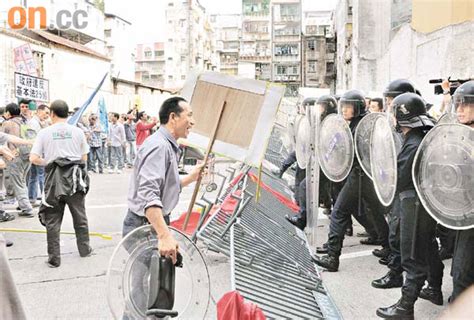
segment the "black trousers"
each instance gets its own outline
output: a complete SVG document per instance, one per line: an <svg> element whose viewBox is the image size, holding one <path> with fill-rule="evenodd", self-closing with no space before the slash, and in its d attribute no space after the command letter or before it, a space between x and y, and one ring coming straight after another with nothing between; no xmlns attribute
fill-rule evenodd
<svg viewBox="0 0 474 320"><path fill-rule="evenodd" d="M389 243L392 256L388 266L391 271L402 276L403 270L401 262L400 241L400 200L398 195L396 195L391 209L389 213Z"/></svg>
<svg viewBox="0 0 474 320"><path fill-rule="evenodd" d="M401 257L402 267L406 272L406 276L402 290L402 295L411 302L415 302L426 279L433 287L441 288L444 266L440 259L438 252L438 248L435 236L436 227L436 223L426 211L420 203L414 190L400 192L400 237ZM416 212L418 212L418 217L416 217ZM412 247L415 247L414 253Z"/></svg>
<svg viewBox="0 0 474 320"><path fill-rule="evenodd" d="M124 237L129 233L138 228L145 225L148 225L149 223L146 217L138 215L129 210L128 210L123 223L122 236ZM163 218L168 226L170 224L170 220L169 215L167 215Z"/></svg>
<svg viewBox="0 0 474 320"><path fill-rule="evenodd" d="M85 207L85 194L81 192L76 192L74 195L61 197L57 205L51 208L44 205L40 206L39 214L46 227L47 233L47 243L49 259L52 260L60 260L60 232L66 204L67 205L71 213L76 236L76 239L78 250L81 256L84 256L90 253L88 220L87 219Z"/></svg>
<svg viewBox="0 0 474 320"><path fill-rule="evenodd" d="M372 208L377 208L381 206L373 189L371 180L362 173L360 168L354 167L351 172L337 198L331 215L328 240L328 253L333 256L340 256L346 228L351 223L351 215L355 217L358 222L367 230L371 237L379 237L374 226L368 219L366 214L364 214L363 210L359 210L359 196L361 196L363 202Z"/></svg>
<svg viewBox="0 0 474 320"><path fill-rule="evenodd" d="M456 240L451 272L453 279L453 290L452 299L454 300L465 290L472 285L474 285L474 228L472 228L467 230L457 231Z"/></svg>

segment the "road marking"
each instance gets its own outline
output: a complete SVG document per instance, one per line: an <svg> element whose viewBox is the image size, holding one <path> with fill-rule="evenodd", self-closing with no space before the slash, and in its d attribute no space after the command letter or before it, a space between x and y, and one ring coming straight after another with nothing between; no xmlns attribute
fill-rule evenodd
<svg viewBox="0 0 474 320"><path fill-rule="evenodd" d="M340 260L345 259L358 258L356 257L371 256L372 254L372 250L368 250L364 251L361 251L344 254L343 253L340 257Z"/></svg>

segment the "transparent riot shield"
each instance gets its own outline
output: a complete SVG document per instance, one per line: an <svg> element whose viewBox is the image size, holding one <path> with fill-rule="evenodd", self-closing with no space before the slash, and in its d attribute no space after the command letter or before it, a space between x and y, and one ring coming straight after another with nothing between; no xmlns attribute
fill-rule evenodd
<svg viewBox="0 0 474 320"><path fill-rule="evenodd" d="M193 242L189 238L179 231L171 228L172 235L179 244L179 251L182 256L182 267L176 267L174 271L174 291L169 288L164 292L158 289L164 287L163 279L168 280L173 274L159 274L160 270L155 263L157 259L157 246L158 242L155 231L149 224L136 229L125 237L116 248L110 261L107 273L108 281L108 301L109 307L115 319L147 319L147 313L153 304L160 303L159 299L168 299L161 304L164 305L169 304L169 299L175 300L172 304L172 311L177 312L178 318L185 319L197 318L201 319L205 316L210 298L210 280L206 263L201 253Z"/></svg>
<svg viewBox="0 0 474 320"><path fill-rule="evenodd" d="M425 208L435 220L449 228L460 230L474 228L474 129L462 124L439 124L429 131L422 142L415 157L413 167L413 181L421 202Z"/></svg>

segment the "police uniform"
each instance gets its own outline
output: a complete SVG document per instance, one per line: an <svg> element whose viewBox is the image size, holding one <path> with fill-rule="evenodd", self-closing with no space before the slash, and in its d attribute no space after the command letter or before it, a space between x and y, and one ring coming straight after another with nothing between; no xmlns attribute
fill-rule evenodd
<svg viewBox="0 0 474 320"><path fill-rule="evenodd" d="M418 95L411 93L404 93L394 99L392 105L395 111L398 125L412 129L405 134L405 139L397 160L397 194L400 218L400 241L401 265L406 273L406 277L402 287L402 298L392 306L377 309L378 317L395 319L413 318L413 307L426 280L440 293L444 266L439 258L437 244L435 236L436 223L422 206L415 191L412 176L412 168L415 155L426 133L424 130L434 126L431 120L427 117L425 104Z"/></svg>

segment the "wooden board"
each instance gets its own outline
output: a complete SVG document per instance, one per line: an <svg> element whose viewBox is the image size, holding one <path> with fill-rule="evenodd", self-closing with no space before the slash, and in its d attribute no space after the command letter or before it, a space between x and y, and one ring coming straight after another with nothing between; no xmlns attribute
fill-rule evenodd
<svg viewBox="0 0 474 320"><path fill-rule="evenodd" d="M228 102L226 107L217 136L217 140L246 148L250 146L260 111L262 107L265 96L235 89L199 80L198 80L190 103L193 110L193 116L196 123L192 131L205 136L210 137L215 124L218 120L219 115L219 111L224 101Z"/></svg>

